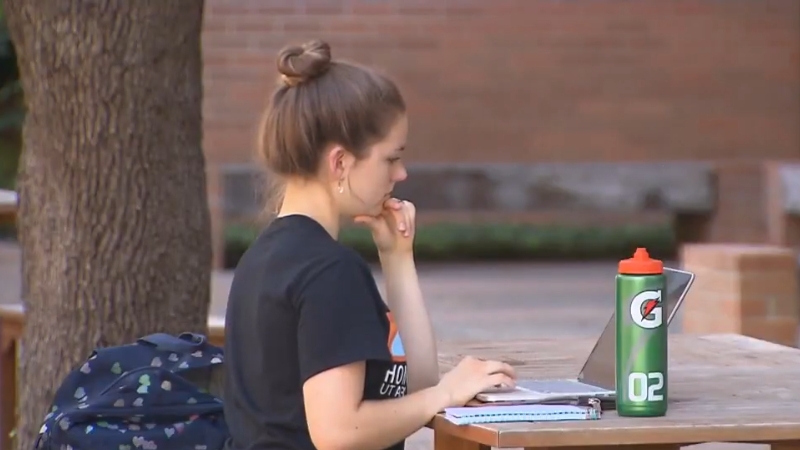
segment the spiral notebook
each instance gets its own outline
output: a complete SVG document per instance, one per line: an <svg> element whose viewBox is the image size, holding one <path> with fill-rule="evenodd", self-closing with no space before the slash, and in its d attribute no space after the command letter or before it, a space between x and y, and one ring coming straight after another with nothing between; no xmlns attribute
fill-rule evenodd
<svg viewBox="0 0 800 450"><path fill-rule="evenodd" d="M561 421L578 420L596 420L601 418L602 414L599 400L587 406L563 404L539 404L498 406L446 408L444 417L449 421L457 425L465 425L487 423L527 422Z"/></svg>

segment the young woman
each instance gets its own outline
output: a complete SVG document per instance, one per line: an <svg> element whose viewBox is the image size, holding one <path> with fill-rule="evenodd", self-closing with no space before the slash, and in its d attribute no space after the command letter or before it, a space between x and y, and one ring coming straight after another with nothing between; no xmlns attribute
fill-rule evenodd
<svg viewBox="0 0 800 450"><path fill-rule="evenodd" d="M440 379L435 340L418 281L412 250L416 213L411 203L391 197L393 187L408 177L402 161L408 129L405 103L395 83L371 69L332 60L329 45L315 40L300 47L287 47L279 53L277 65L282 79L270 99L262 124L261 148L271 176L279 176L285 188L278 214L243 256L235 272L227 308L225 412L232 436L229 449L402 450L405 438L421 428L445 407L463 405L478 393L495 385L514 385L514 370L505 363L467 358ZM357 222L371 229L386 282L385 304L366 263L355 252L336 242L341 222Z"/></svg>

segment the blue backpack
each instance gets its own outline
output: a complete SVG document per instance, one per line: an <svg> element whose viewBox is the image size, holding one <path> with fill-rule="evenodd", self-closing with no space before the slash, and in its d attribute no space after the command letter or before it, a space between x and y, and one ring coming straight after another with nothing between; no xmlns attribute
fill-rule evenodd
<svg viewBox="0 0 800 450"><path fill-rule="evenodd" d="M139 339L133 344L98 349L78 368L69 374L56 392L51 410L45 417L35 449L47 450L220 450L229 435L224 418L222 401L192 381L192 374L200 374L210 380L211 368L223 362L223 349L208 344L204 335L184 333L177 337L160 332Z"/></svg>

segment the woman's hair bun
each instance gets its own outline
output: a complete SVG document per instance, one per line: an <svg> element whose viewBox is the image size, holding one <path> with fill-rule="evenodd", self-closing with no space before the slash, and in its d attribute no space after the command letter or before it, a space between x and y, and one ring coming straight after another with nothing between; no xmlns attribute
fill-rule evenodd
<svg viewBox="0 0 800 450"><path fill-rule="evenodd" d="M331 50L329 44L320 40L312 40L301 45L288 46L284 48L279 52L277 62L277 68L285 83L291 86L295 86L324 74L329 69L331 61Z"/></svg>

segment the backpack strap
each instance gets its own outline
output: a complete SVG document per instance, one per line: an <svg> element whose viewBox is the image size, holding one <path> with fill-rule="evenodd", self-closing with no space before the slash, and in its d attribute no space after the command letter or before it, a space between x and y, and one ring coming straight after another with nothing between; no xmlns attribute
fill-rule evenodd
<svg viewBox="0 0 800 450"><path fill-rule="evenodd" d="M184 332L177 337L164 333L155 333L142 337L137 340L138 343L153 346L160 350L178 353L190 353L205 348L207 339L205 336L199 334Z"/></svg>

